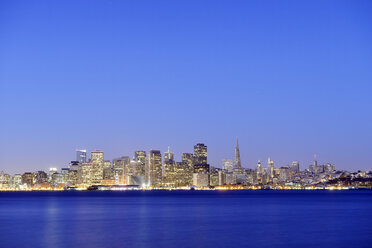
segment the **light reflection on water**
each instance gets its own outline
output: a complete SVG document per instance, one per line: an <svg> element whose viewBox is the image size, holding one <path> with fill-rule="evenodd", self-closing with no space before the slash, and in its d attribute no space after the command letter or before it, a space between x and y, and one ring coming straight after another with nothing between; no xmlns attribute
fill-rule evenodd
<svg viewBox="0 0 372 248"><path fill-rule="evenodd" d="M8 192L0 193L0 247L90 247L196 247L311 247L370 247L372 240L372 191L340 191L336 192L322 191L283 191L195 192L191 191L181 192L157 192Z"/></svg>

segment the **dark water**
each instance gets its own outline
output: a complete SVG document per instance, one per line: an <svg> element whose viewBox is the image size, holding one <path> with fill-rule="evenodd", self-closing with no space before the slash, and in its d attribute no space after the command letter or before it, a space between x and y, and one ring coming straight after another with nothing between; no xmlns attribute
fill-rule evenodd
<svg viewBox="0 0 372 248"><path fill-rule="evenodd" d="M0 248L27 247L45 247L160 247L290 247L372 247L372 191L217 191L179 191L165 192L161 191L143 192L126 192L0 192Z"/></svg>

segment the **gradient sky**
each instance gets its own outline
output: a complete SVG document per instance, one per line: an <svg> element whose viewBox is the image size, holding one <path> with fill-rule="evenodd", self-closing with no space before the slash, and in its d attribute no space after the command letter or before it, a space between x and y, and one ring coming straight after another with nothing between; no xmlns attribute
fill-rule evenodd
<svg viewBox="0 0 372 248"><path fill-rule="evenodd" d="M12 1L0 0L0 170L12 173L67 166L69 160L74 160L76 148L105 150L105 160L130 154L139 149L158 149L165 153L169 144L178 161L182 152L192 152L195 144L201 141L208 146L208 162L213 166L221 167L222 159L233 159L235 139L239 138L243 166L253 168L259 159L265 162L270 155L278 167L299 159L302 168L307 168L316 153L320 163L332 162L341 170L372 169L371 155L372 151L372 1L217 1L91 1Z"/></svg>

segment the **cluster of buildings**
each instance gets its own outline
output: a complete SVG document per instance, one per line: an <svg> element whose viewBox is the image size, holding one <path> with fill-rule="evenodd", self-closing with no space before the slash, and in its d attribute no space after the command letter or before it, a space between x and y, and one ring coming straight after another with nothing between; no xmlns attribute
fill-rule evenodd
<svg viewBox="0 0 372 248"><path fill-rule="evenodd" d="M212 167L207 163L207 146L201 143L194 145L194 153L182 153L181 161L175 161L174 154L169 150L162 155L159 150L141 151L135 151L133 157L124 156L111 160L105 160L103 151L96 150L91 152L88 160L87 150L76 150L76 160L70 162L67 167L59 171L55 168L50 168L48 173L44 171L26 172L22 174L10 175L0 171L0 190L55 190L78 189L208 189L212 188L223 189L257 189L266 188L289 189L337 187L372 187L372 172L363 172L351 173L344 171L337 171L333 164L318 165L316 160L306 170L300 170L300 165L298 161L291 162L292 164L276 168L273 161L269 158L265 166L259 161L255 169L242 168L238 139L236 143L234 160L222 160L222 168Z"/></svg>

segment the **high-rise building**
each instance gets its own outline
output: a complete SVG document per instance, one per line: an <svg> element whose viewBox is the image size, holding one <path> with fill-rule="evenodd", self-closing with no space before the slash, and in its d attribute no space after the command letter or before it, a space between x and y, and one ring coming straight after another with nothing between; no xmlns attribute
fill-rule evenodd
<svg viewBox="0 0 372 248"><path fill-rule="evenodd" d="M290 167L290 169L292 173L296 173L300 172L300 167L298 166L300 166L298 161L293 161Z"/></svg>
<svg viewBox="0 0 372 248"><path fill-rule="evenodd" d="M170 152L170 147L168 147L168 151L164 153L164 161L165 163L169 162L174 163L174 153Z"/></svg>
<svg viewBox="0 0 372 248"><path fill-rule="evenodd" d="M233 161L231 160L223 160L222 163L222 168L228 172L233 172Z"/></svg>
<svg viewBox="0 0 372 248"><path fill-rule="evenodd" d="M90 163L82 163L81 168L81 183L86 186L90 186L92 183L92 163L88 162Z"/></svg>
<svg viewBox="0 0 372 248"><path fill-rule="evenodd" d="M268 162L267 166L268 170L268 174L271 179L274 177L274 161L273 161L269 158L268 157Z"/></svg>
<svg viewBox="0 0 372 248"><path fill-rule="evenodd" d="M207 164L207 146L201 143L198 143L198 144L194 146L194 163L197 164Z"/></svg>
<svg viewBox="0 0 372 248"><path fill-rule="evenodd" d="M168 148L168 152L165 152L164 155L164 160L162 168L163 185L166 186L175 186L176 175L175 168L174 154L171 152L170 151L169 146Z"/></svg>
<svg viewBox="0 0 372 248"><path fill-rule="evenodd" d="M148 186L157 187L161 186L162 182L162 159L161 152L158 150L150 150L149 155L147 159L146 166L146 173L145 171L146 182Z"/></svg>
<svg viewBox="0 0 372 248"><path fill-rule="evenodd" d="M137 176L143 176L144 178L145 174L146 156L146 152L144 151L136 151L134 155L134 159L137 163Z"/></svg>
<svg viewBox="0 0 372 248"><path fill-rule="evenodd" d="M97 150L91 152L91 161L90 161L92 165L92 185L100 185L103 178L104 160L104 152L102 151Z"/></svg>
<svg viewBox="0 0 372 248"><path fill-rule="evenodd" d="M288 182L286 181L290 180L291 176L291 171L289 167L280 167L279 170L279 181L284 182Z"/></svg>
<svg viewBox="0 0 372 248"><path fill-rule="evenodd" d="M22 177L22 184L26 184L29 188L30 187L33 185L33 177L34 177L33 173L29 172L27 172L23 174Z"/></svg>
<svg viewBox="0 0 372 248"><path fill-rule="evenodd" d="M113 175L115 180L115 184L118 185L123 185L128 184L126 174L127 176L127 170L129 163L130 165L130 160L129 156L123 156L119 158L113 160Z"/></svg>
<svg viewBox="0 0 372 248"><path fill-rule="evenodd" d="M188 165L193 166L194 162L194 157L192 153L182 153L182 162L186 162Z"/></svg>
<svg viewBox="0 0 372 248"><path fill-rule="evenodd" d="M86 163L87 162L86 158L87 150L81 150L77 149L76 152L76 161L77 161L82 164L82 163Z"/></svg>
<svg viewBox="0 0 372 248"><path fill-rule="evenodd" d="M209 164L207 164L207 146L201 143L198 143L198 144L194 146L194 172L197 173L209 173Z"/></svg>
<svg viewBox="0 0 372 248"><path fill-rule="evenodd" d="M236 140L235 154L234 159L234 165L233 172L236 174L242 174L242 169L240 155L239 147L238 142L238 137Z"/></svg>

